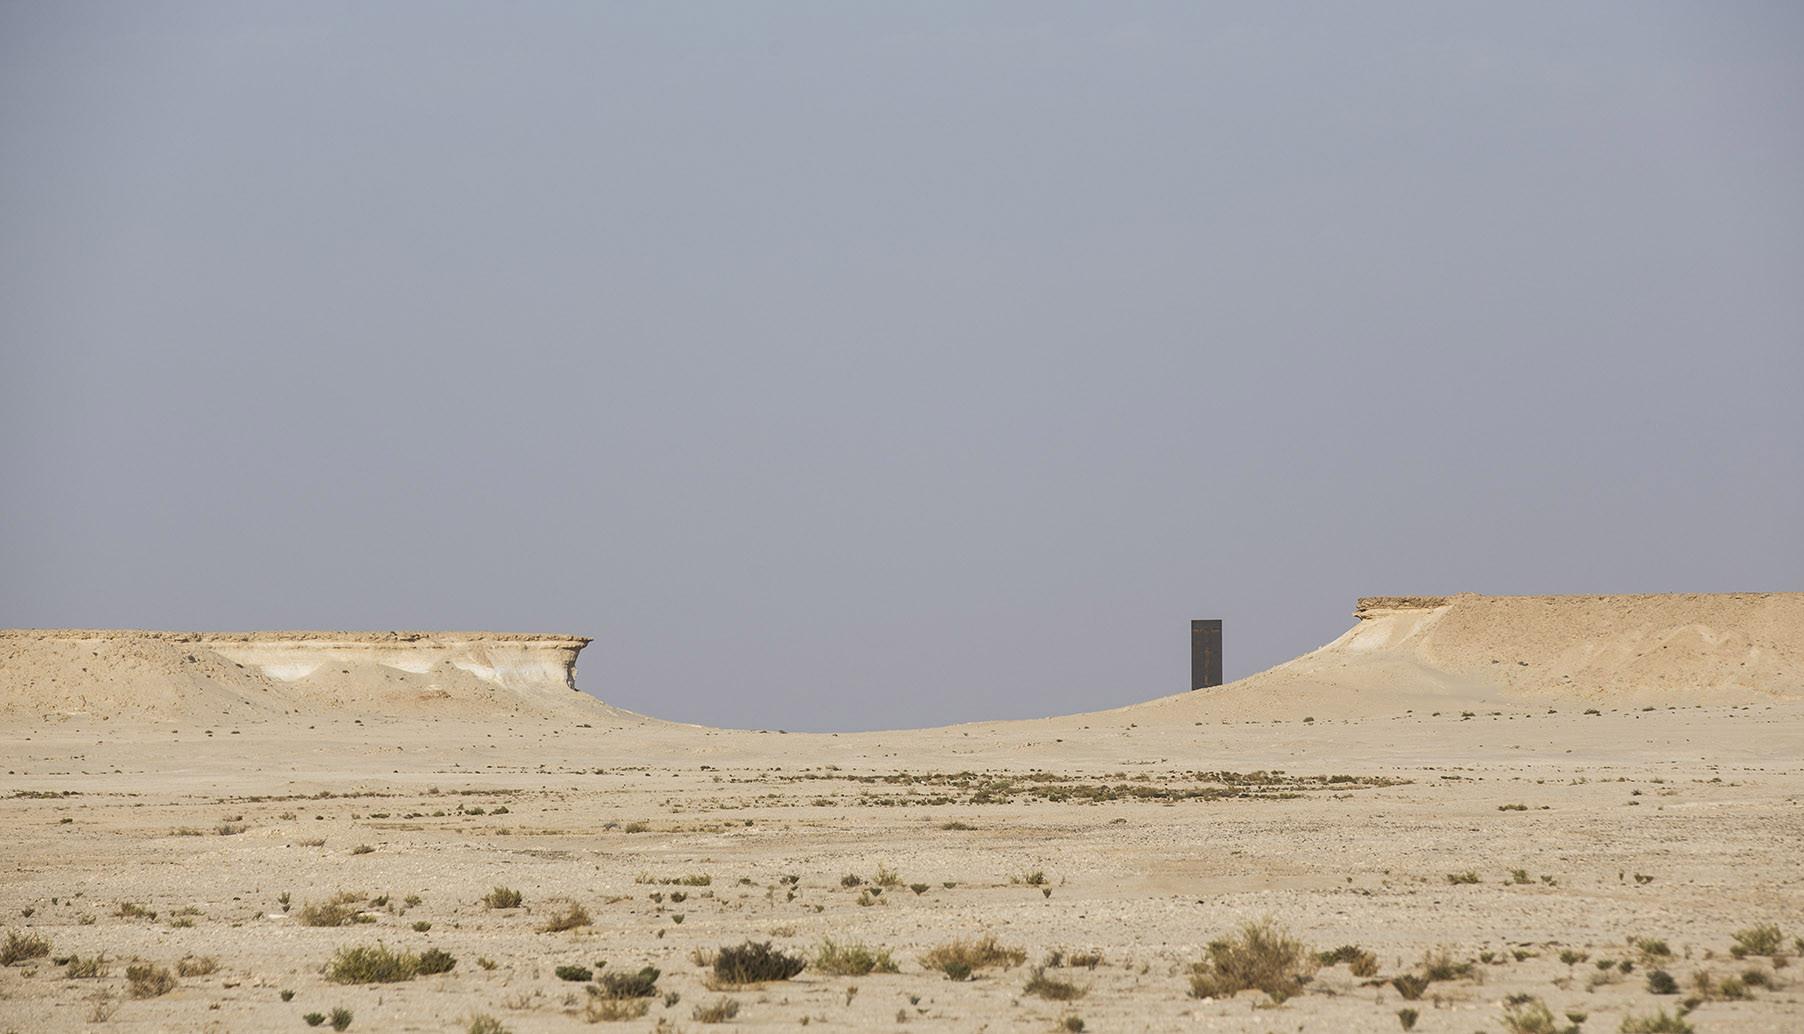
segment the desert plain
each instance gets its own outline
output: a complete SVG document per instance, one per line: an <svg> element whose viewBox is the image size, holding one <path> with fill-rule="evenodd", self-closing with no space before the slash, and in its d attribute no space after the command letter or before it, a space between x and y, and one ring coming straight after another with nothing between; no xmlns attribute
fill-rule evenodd
<svg viewBox="0 0 1804 1034"><path fill-rule="evenodd" d="M309 641L14 631L0 634L0 839L0 1030L299 1031L334 1028L369 1031L757 1030L1427 1032L1800 1031L1804 1025L1804 594L1735 596L1394 598L1363 601L1349 634L1319 651L1238 683L1091 714L879 733L816 734L687 726L629 713L573 690L544 650L578 651L580 639L342 640L328 664L302 671ZM722 952L751 943L807 965L783 979L736 979ZM1249 923L1273 939L1246 988L1234 988Z"/></svg>

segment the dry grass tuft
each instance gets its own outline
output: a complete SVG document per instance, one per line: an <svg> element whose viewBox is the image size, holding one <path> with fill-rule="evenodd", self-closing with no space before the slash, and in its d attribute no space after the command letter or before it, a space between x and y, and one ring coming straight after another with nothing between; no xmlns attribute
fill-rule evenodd
<svg viewBox="0 0 1804 1034"><path fill-rule="evenodd" d="M1083 997L1087 990L1071 982L1045 976L1045 967L1035 967L1023 989L1023 993L1055 1001L1071 1001Z"/></svg>
<svg viewBox="0 0 1804 1034"><path fill-rule="evenodd" d="M1246 924L1238 934L1212 942L1208 947L1205 959L1191 967L1191 995L1198 998L1228 998L1242 990L1255 989L1266 993L1273 1002L1280 1003L1300 992L1318 967L1314 954L1300 941L1267 919Z"/></svg>
<svg viewBox="0 0 1804 1034"><path fill-rule="evenodd" d="M373 918L364 917L362 905L368 899L363 895L350 892L340 892L325 901L316 903L312 902L305 904L298 914L297 920L301 925L311 927L342 927L364 922L373 922Z"/></svg>
<svg viewBox="0 0 1804 1034"><path fill-rule="evenodd" d="M1002 946L993 935L987 934L975 941L954 941L938 946L920 957L923 967L943 972L952 980L966 980L977 970L999 966L1007 968L1022 964L1026 958L1025 950Z"/></svg>
<svg viewBox="0 0 1804 1034"><path fill-rule="evenodd" d="M889 949L872 949L861 943L838 944L829 938L824 940L816 950L813 965L817 971L833 976L862 976L873 972L896 973L898 969Z"/></svg>
<svg viewBox="0 0 1804 1034"><path fill-rule="evenodd" d="M409 953L392 951L379 943L372 946L341 947L327 965L325 975L327 980L337 983L352 984L388 983L412 980L420 970L420 958Z"/></svg>
<svg viewBox="0 0 1804 1034"><path fill-rule="evenodd" d="M561 932L591 925L592 921L590 914L580 903L569 901L560 911L554 912L540 928L542 932Z"/></svg>
<svg viewBox="0 0 1804 1034"><path fill-rule="evenodd" d="M174 989L178 982L175 976L169 969L146 963L139 963L128 966L126 973L128 984L128 991L131 997L141 999L158 997Z"/></svg>
<svg viewBox="0 0 1804 1034"><path fill-rule="evenodd" d="M50 943L43 937L35 933L8 929L4 944L0 944L0 965L9 966L19 962L47 956L50 951Z"/></svg>

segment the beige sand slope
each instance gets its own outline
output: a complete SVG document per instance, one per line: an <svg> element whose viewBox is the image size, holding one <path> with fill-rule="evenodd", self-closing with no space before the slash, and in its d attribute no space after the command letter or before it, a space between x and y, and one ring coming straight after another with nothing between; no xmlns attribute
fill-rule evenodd
<svg viewBox="0 0 1804 1034"><path fill-rule="evenodd" d="M1126 709L1147 721L1381 714L1462 704L1728 705L1804 697L1804 593L1577 596L1372 597L1359 600L1354 628L1321 649L1213 691L1182 694ZM86 715L208 719L331 713L468 718L513 713L640 722L648 720L607 706L575 689L575 663L588 638L560 635L436 632L179 633L120 630L0 630L0 716L41 717Z"/></svg>
<svg viewBox="0 0 1804 1034"><path fill-rule="evenodd" d="M246 718L292 714L341 713L475 718L488 714L534 713L611 715L615 711L574 688L575 657L590 640L572 636L495 633L321 632L206 633L58 629L0 631L0 713L15 716L121 716L163 718Z"/></svg>
<svg viewBox="0 0 1804 1034"><path fill-rule="evenodd" d="M1140 706L1162 712L1273 716L1301 710L1341 716L1466 702L1499 704L1728 705L1804 697L1804 593L1563 596L1370 597L1359 600L1354 627L1328 645L1266 671L1210 691L1185 694Z"/></svg>

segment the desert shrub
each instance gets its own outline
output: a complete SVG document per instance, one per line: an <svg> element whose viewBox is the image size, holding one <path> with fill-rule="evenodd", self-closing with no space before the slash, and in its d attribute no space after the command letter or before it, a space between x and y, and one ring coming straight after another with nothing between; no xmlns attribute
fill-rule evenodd
<svg viewBox="0 0 1804 1034"><path fill-rule="evenodd" d="M1409 1031L1413 1029L1419 1017L1418 1011L1412 1007L1398 1010L1396 1014L1402 1030Z"/></svg>
<svg viewBox="0 0 1804 1034"><path fill-rule="evenodd" d="M1476 967L1471 960L1456 960L1446 948L1438 948L1425 953L1422 963L1423 976L1431 982L1446 981L1473 977Z"/></svg>
<svg viewBox="0 0 1804 1034"><path fill-rule="evenodd" d="M109 973L104 953L90 957L72 956L67 960L65 976L70 979L92 979L104 977Z"/></svg>
<svg viewBox="0 0 1804 1034"><path fill-rule="evenodd" d="M498 885L485 895L481 902L489 909L512 909L521 907L523 900L522 894L517 890Z"/></svg>
<svg viewBox="0 0 1804 1034"><path fill-rule="evenodd" d="M362 903L366 900L363 895L349 892L341 892L322 902L305 904L296 918L301 925L311 927L341 927L367 921L362 915Z"/></svg>
<svg viewBox="0 0 1804 1034"><path fill-rule="evenodd" d="M1274 1002L1280 1003L1299 992L1312 977L1317 965L1315 957L1302 943L1268 919L1245 924L1239 933L1210 943L1203 961L1193 964L1191 972L1191 996L1199 998L1229 997L1242 990L1255 989L1265 992Z"/></svg>
<svg viewBox="0 0 1804 1034"><path fill-rule="evenodd" d="M1673 957L1673 953L1665 941L1660 939L1635 937L1629 940L1629 944L1640 954L1644 963L1649 963Z"/></svg>
<svg viewBox="0 0 1804 1034"><path fill-rule="evenodd" d="M1646 979L1646 985L1649 992L1656 995L1670 995L1678 993L1679 989L1678 983L1670 974L1663 970L1656 969L1648 972Z"/></svg>
<svg viewBox="0 0 1804 1034"><path fill-rule="evenodd" d="M593 973L589 968L577 965L559 965L554 970L555 976L562 980L571 982L586 983L592 979Z"/></svg>
<svg viewBox="0 0 1804 1034"><path fill-rule="evenodd" d="M713 1024L726 1022L737 1016L741 1005L738 1001L730 998L722 997L711 1003L695 1005L692 1011L692 1018L702 1024Z"/></svg>
<svg viewBox="0 0 1804 1034"><path fill-rule="evenodd" d="M899 970L888 949L872 949L861 943L838 943L826 938L816 950L813 965L821 973L838 976L862 976L873 972L894 973Z"/></svg>
<svg viewBox="0 0 1804 1034"><path fill-rule="evenodd" d="M492 1016L484 1014L477 1014L471 1018L465 1034L511 1034L510 1030L499 1020Z"/></svg>
<svg viewBox="0 0 1804 1034"><path fill-rule="evenodd" d="M592 997L585 1008L583 1017L590 1023L628 1020L642 1017L649 1011L650 1003L647 999L617 999Z"/></svg>
<svg viewBox="0 0 1804 1034"><path fill-rule="evenodd" d="M714 979L723 984L736 985L787 980L801 972L807 964L804 958L773 949L769 942L753 942L749 940L738 946L721 948L716 955L713 969Z"/></svg>
<svg viewBox="0 0 1804 1034"><path fill-rule="evenodd" d="M9 966L19 962L47 956L50 951L50 942L36 933L8 929L4 944L0 944L0 964Z"/></svg>
<svg viewBox="0 0 1804 1034"><path fill-rule="evenodd" d="M1391 984L1403 999L1411 1001L1418 1000L1426 990L1430 982L1424 977L1413 974L1402 974L1392 979Z"/></svg>
<svg viewBox="0 0 1804 1034"><path fill-rule="evenodd" d="M138 963L128 966L126 973L129 994L134 998L151 998L160 996L174 989L178 983L175 976L169 969L146 963Z"/></svg>
<svg viewBox="0 0 1804 1034"><path fill-rule="evenodd" d="M332 1009L329 1019L330 1026L336 1031L342 1032L351 1026L353 1018L351 1010L341 1007Z"/></svg>
<svg viewBox="0 0 1804 1034"><path fill-rule="evenodd" d="M1694 1029L1681 1015L1669 1015L1663 1009L1646 1017L1630 1015L1624 1018L1619 1029L1624 1034L1693 1034Z"/></svg>
<svg viewBox="0 0 1804 1034"><path fill-rule="evenodd" d="M1554 1016L1542 1000L1531 998L1526 1001L1513 1002L1506 1006L1502 1021L1505 1028L1511 1034L1563 1034Z"/></svg>
<svg viewBox="0 0 1804 1034"><path fill-rule="evenodd" d="M649 966L632 973L625 972L605 973L598 979L598 986L590 992L611 999L624 999L649 998L657 995L657 982L660 976L660 970Z"/></svg>
<svg viewBox="0 0 1804 1034"><path fill-rule="evenodd" d="M1744 970L1741 975L1741 982L1748 987L1758 987L1771 989L1774 984L1773 977L1767 972L1756 967L1751 967Z"/></svg>
<svg viewBox="0 0 1804 1034"><path fill-rule="evenodd" d="M1360 977L1370 977L1376 974L1378 966L1378 959L1373 953L1354 945L1344 945L1330 951L1317 952L1317 962L1324 967L1344 963L1348 964L1351 974Z"/></svg>
<svg viewBox="0 0 1804 1034"><path fill-rule="evenodd" d="M1023 993L1055 1001L1071 1001L1083 996L1087 989L1081 988L1070 982L1046 976L1044 966L1033 969L1026 984L1023 989Z"/></svg>
<svg viewBox="0 0 1804 1034"><path fill-rule="evenodd" d="M1061 1018L1057 1029L1076 1034L1082 1034L1086 1029L1085 1021L1080 1016L1074 1015L1067 1015Z"/></svg>
<svg viewBox="0 0 1804 1034"><path fill-rule="evenodd" d="M213 956L187 956L176 963L176 972L183 977L194 977L208 975L218 970L218 962Z"/></svg>
<svg viewBox="0 0 1804 1034"><path fill-rule="evenodd" d="M1732 936L1735 943L1731 948L1731 954L1737 958L1752 956L1771 956L1782 951L1783 937L1779 928L1771 923L1748 928L1735 932Z"/></svg>
<svg viewBox="0 0 1804 1034"><path fill-rule="evenodd" d="M142 918L154 921L157 917L157 912L137 903L128 901L120 904L116 910L115 915L122 918Z"/></svg>
<svg viewBox="0 0 1804 1034"><path fill-rule="evenodd" d="M1451 873L1446 875L1447 883L1454 885L1463 885L1478 884L1481 880L1475 871L1469 870L1462 873Z"/></svg>
<svg viewBox="0 0 1804 1034"><path fill-rule="evenodd" d="M1750 996L1747 987L1740 977L1732 976L1719 980L1707 971L1699 970L1693 973L1692 984L1699 998L1712 1001L1745 999Z"/></svg>
<svg viewBox="0 0 1804 1034"><path fill-rule="evenodd" d="M379 943L375 945L340 948L327 965L325 976L329 981L348 984L385 983L412 980L419 971L420 958L409 953L392 951Z"/></svg>
<svg viewBox="0 0 1804 1034"><path fill-rule="evenodd" d="M592 921L591 916L581 904L571 901L566 903L565 907L549 916L544 924L540 928L542 932L560 932L591 925Z"/></svg>
<svg viewBox="0 0 1804 1034"><path fill-rule="evenodd" d="M420 954L418 958L417 972L423 975L434 975L451 971L456 966L456 958L449 953L437 948L432 948Z"/></svg>
<svg viewBox="0 0 1804 1034"><path fill-rule="evenodd" d="M1001 945L993 935L987 934L975 941L954 941L938 946L920 957L923 967L940 971L955 980L967 979L974 971L998 966L1009 968L1023 963L1027 957L1024 950Z"/></svg>
<svg viewBox="0 0 1804 1034"><path fill-rule="evenodd" d="M302 1020L310 1027L317 1027L325 1023L327 1017L323 1014L316 1011L302 1015Z"/></svg>

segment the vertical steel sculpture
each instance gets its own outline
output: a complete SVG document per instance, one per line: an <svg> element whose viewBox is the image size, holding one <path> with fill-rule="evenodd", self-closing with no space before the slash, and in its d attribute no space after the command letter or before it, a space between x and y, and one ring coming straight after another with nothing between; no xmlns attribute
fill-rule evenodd
<svg viewBox="0 0 1804 1034"><path fill-rule="evenodd" d="M1192 690L1218 686L1222 684L1222 619L1203 619L1191 621L1192 653L1192 671L1191 686Z"/></svg>

